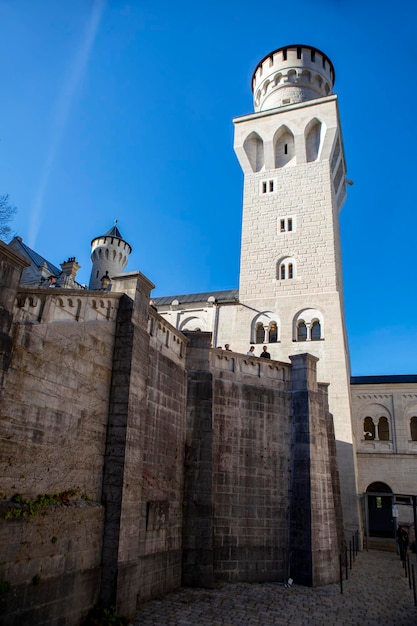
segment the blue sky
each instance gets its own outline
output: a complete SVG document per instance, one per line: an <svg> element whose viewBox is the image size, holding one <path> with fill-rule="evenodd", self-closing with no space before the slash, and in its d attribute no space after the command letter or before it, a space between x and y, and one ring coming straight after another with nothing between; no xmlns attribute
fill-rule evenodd
<svg viewBox="0 0 417 626"><path fill-rule="evenodd" d="M132 0L0 0L0 72L2 84L0 127L0 194L7 193L19 210L11 226L24 240L56 265L75 255L82 267L77 278L88 284L91 263L89 257L91 239L109 229L116 218L122 234L134 248L127 270L139 269L156 284L154 296L234 288L238 285L243 176L233 150L233 118L253 111L250 77L257 64L267 53L286 44L303 43L320 48L334 63L349 179L354 180L341 216L346 315L353 375L417 373L416 358L417 330L415 260L416 202L414 198L417 82L415 78L415 40L416 8L407 0L394 3L318 0L261 4L239 0L209 2Z"/></svg>

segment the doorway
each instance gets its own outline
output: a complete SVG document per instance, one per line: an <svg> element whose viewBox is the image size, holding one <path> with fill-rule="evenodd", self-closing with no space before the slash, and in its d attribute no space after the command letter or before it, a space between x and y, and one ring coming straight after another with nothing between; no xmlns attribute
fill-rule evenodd
<svg viewBox="0 0 417 626"><path fill-rule="evenodd" d="M393 515L393 493L389 486L381 482L375 482L368 486L366 493L368 513L369 535L371 537L391 538L395 537L395 521Z"/></svg>

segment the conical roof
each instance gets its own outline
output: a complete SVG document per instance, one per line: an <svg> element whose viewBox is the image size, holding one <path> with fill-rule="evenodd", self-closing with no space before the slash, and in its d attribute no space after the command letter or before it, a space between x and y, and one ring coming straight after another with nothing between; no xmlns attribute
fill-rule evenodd
<svg viewBox="0 0 417 626"><path fill-rule="evenodd" d="M106 237L117 238L126 243L131 247L128 243L123 237L118 227L117 226L118 221L116 219L113 226L104 234L100 235L99 235L93 238L92 242L91 240L91 246L95 240Z"/></svg>
<svg viewBox="0 0 417 626"><path fill-rule="evenodd" d="M115 222L114 226L107 231L104 236L107 236L116 237L122 240L123 240L123 238L120 231Z"/></svg>

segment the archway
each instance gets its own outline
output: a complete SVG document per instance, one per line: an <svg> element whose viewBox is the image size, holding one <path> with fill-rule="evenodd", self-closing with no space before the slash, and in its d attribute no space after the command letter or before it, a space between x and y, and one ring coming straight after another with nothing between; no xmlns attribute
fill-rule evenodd
<svg viewBox="0 0 417 626"><path fill-rule="evenodd" d="M369 537L376 537L391 538L395 536L395 523L392 510L393 502L393 494L391 488L383 482L374 482L368 486L366 492L368 515Z"/></svg>

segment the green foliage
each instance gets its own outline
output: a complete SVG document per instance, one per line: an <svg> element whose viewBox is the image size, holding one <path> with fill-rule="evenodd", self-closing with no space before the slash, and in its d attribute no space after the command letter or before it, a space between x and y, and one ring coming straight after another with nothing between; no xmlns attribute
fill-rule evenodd
<svg viewBox="0 0 417 626"><path fill-rule="evenodd" d="M115 607L112 606L108 608L98 606L91 610L83 626L108 626L112 625L117 626L127 626L129 622L127 618L122 616L118 616L115 611Z"/></svg>
<svg viewBox="0 0 417 626"><path fill-rule="evenodd" d="M37 575L33 576L32 581L33 585L37 585L40 584L41 580L41 576L39 574L35 574Z"/></svg>
<svg viewBox="0 0 417 626"><path fill-rule="evenodd" d="M69 489L56 494L39 494L35 500L27 500L20 494L16 494L11 498L11 502L16 505L19 505L11 508L3 515L4 519L8 519L28 517L32 517L38 514L45 514L45 508L52 505L68 505L73 497L77 494L75 489Z"/></svg>
<svg viewBox="0 0 417 626"><path fill-rule="evenodd" d="M0 584L0 595L9 591L11 587L11 585L9 581L1 581Z"/></svg>

